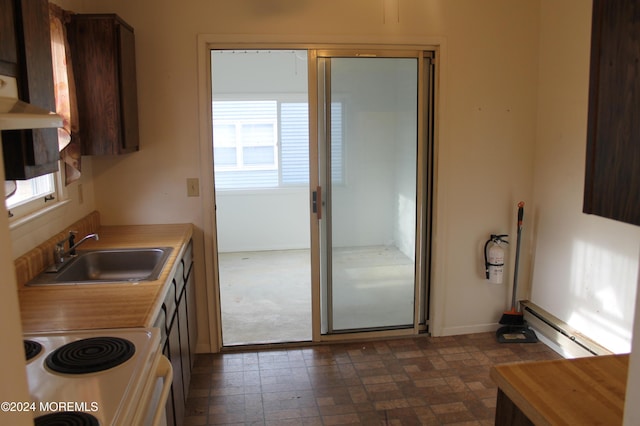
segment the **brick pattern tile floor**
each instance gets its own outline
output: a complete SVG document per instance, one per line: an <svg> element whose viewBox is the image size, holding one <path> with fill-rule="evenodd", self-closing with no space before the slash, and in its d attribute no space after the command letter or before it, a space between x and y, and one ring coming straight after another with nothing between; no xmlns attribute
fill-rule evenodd
<svg viewBox="0 0 640 426"><path fill-rule="evenodd" d="M556 359L561 357L542 343L498 343L493 332L468 335L434 338L425 336L378 341L216 354L199 354L196 359L186 409L185 425L354 425L493 425L497 390L489 375L490 367L502 363Z"/></svg>

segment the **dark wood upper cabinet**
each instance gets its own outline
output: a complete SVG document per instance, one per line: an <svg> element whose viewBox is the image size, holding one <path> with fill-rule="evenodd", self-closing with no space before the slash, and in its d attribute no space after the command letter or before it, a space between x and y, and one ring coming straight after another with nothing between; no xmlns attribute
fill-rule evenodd
<svg viewBox="0 0 640 426"><path fill-rule="evenodd" d="M640 226L640 0L615 1L607 0L594 0L593 7L590 75L585 186L583 212L589 213Z"/></svg>
<svg viewBox="0 0 640 426"><path fill-rule="evenodd" d="M54 112L55 104L49 20L49 6L47 0L1 0L2 14L0 21L0 35L8 38L0 43L2 69L11 73L11 61L15 59L15 67L19 99ZM14 130L2 132L5 173L5 180L27 179L57 171L59 158L57 129L35 129L33 130ZM5 7L14 13L5 13ZM16 45L12 53L11 45Z"/></svg>
<svg viewBox="0 0 640 426"><path fill-rule="evenodd" d="M72 16L71 21L67 27L75 78L82 155L109 155L130 153L139 150L136 71L135 62L135 42L133 28L115 14L77 14Z"/></svg>
<svg viewBox="0 0 640 426"><path fill-rule="evenodd" d="M15 25L14 0L0 0L0 11L3 11L0 15L0 74L15 77L17 76L17 64L18 60L17 53L17 46Z"/></svg>

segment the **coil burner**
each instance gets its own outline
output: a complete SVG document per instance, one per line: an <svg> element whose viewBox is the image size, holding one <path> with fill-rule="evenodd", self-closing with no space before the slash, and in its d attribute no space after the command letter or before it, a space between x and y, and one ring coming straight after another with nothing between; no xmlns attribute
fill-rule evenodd
<svg viewBox="0 0 640 426"><path fill-rule="evenodd" d="M39 343L35 341L31 340L24 340L23 343L24 343L24 347L26 359L28 361L36 357L42 350L42 345Z"/></svg>
<svg viewBox="0 0 640 426"><path fill-rule="evenodd" d="M58 348L50 354L46 359L46 366L50 369L56 372L70 374L83 374L107 370L123 363L133 356L135 352L135 345L128 340L122 338L105 336L81 339L66 344Z"/></svg>
<svg viewBox="0 0 640 426"><path fill-rule="evenodd" d="M51 413L34 418L34 426L99 426L99 422L97 418L90 414L84 412L69 411L65 412L57 412Z"/></svg>

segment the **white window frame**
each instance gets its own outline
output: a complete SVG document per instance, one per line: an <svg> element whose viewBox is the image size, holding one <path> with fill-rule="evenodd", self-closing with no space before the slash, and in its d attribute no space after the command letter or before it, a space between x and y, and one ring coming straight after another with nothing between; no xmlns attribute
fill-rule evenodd
<svg viewBox="0 0 640 426"><path fill-rule="evenodd" d="M27 222L32 219L41 215L64 204L68 198L62 180L63 179L59 163L59 170L52 173L34 178L41 178L44 176L50 176L53 181L53 190L43 192L23 200L14 204L9 207L7 203L9 199L5 197L5 206L8 212L10 229ZM16 181L24 184L32 180Z"/></svg>
<svg viewBox="0 0 640 426"><path fill-rule="evenodd" d="M214 124L214 135L216 125L224 126L229 125L233 126L235 130L235 143L225 143L225 141L220 141L216 142L216 148L235 148L236 152L236 162L235 166L226 166L222 165L216 166L221 171L277 170L279 165L278 148L278 122L277 117L273 119L250 119L228 120L217 120ZM243 127L256 124L266 124L271 125L273 135L270 143L248 143L243 137ZM249 147L271 147L273 150L273 163L260 165L251 165L245 164L244 157L244 148Z"/></svg>
<svg viewBox="0 0 640 426"><path fill-rule="evenodd" d="M288 94L266 94L255 96L243 94L239 95L230 95L217 97L214 102L261 101L274 101L277 105L277 114L273 120L258 119L229 120L212 118L212 130L215 136L215 125L247 123L273 122L275 135L274 155L275 163L272 168L261 166L238 166L242 164L238 159L235 166L215 165L215 148L222 147L236 147L236 159L242 155L238 152L242 143L235 145L216 142L214 137L214 174L218 172L265 171L278 170L277 184L264 187L257 186L217 187L216 190L225 192L254 190L258 191L271 190L281 190L308 186L308 176L305 182L289 183L283 181L282 150L281 118L281 105L289 103L308 103L307 97L302 94L286 93ZM345 174L344 151L343 140L345 131L342 127L341 149L342 157L336 166L340 168L333 171L334 177L334 184L340 185L344 184ZM335 101L342 105L341 113L344 114L344 101ZM239 131L236 126L236 140L239 140Z"/></svg>

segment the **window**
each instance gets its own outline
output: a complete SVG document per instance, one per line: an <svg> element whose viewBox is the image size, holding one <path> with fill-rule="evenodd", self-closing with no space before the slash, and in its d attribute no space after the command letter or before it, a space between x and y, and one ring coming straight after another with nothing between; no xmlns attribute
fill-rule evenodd
<svg viewBox="0 0 640 426"><path fill-rule="evenodd" d="M6 208L10 211L10 216L16 218L21 217L40 209L44 207L46 202L54 199L56 192L56 174L52 173L27 180L19 181L11 181L5 182L5 194L14 193L5 200Z"/></svg>
<svg viewBox="0 0 640 426"><path fill-rule="evenodd" d="M281 100L213 101L213 132L215 185L217 190L275 188L307 185L309 180L309 143L308 106L307 102L292 101L283 96ZM336 103L333 108L332 127L332 137L333 152L342 153L342 103ZM334 183L341 183L343 174L343 160L342 155L332 157L332 177Z"/></svg>
<svg viewBox="0 0 640 426"><path fill-rule="evenodd" d="M278 166L277 141L277 103L273 101L234 102L214 102L214 144L215 165L222 170L250 171L255 170L277 170Z"/></svg>

